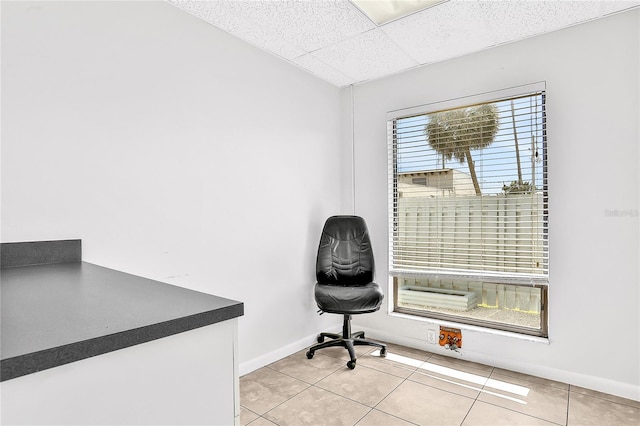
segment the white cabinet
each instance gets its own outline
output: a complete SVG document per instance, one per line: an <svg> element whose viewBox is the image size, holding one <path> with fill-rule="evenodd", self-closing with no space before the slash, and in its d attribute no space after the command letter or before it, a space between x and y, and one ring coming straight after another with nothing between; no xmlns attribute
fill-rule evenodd
<svg viewBox="0 0 640 426"><path fill-rule="evenodd" d="M239 405L237 347L237 317L225 321L104 354L17 378L0 383L1 413L1 425L228 425L239 424Z"/></svg>

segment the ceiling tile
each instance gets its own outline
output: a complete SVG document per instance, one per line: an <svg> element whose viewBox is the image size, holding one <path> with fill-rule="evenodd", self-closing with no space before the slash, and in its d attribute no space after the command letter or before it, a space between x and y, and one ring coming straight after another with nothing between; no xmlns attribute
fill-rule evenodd
<svg viewBox="0 0 640 426"><path fill-rule="evenodd" d="M560 29L578 23L599 17L600 13L600 2L592 1L522 1L497 2L490 0L478 2L495 36L498 43L508 42Z"/></svg>
<svg viewBox="0 0 640 426"><path fill-rule="evenodd" d="M210 6L209 1L188 0L166 0L170 3L190 13L199 18L206 20L210 13Z"/></svg>
<svg viewBox="0 0 640 426"><path fill-rule="evenodd" d="M195 1L203 8L202 4L207 4L208 14L203 19L221 29L235 36L260 48L264 49L284 58L289 60L302 55L306 52L289 41L273 33L273 31L258 24L251 18L252 8L251 2L227 0L216 0L214 1Z"/></svg>
<svg viewBox="0 0 640 426"><path fill-rule="evenodd" d="M311 54L307 54L293 60L294 63L323 79L339 87L343 87L357 82L357 80L351 77L345 75L341 72L321 61Z"/></svg>
<svg viewBox="0 0 640 426"><path fill-rule="evenodd" d="M242 4L243 14L256 24L266 29L274 35L286 40L307 52L315 50L365 31L375 28L374 24L349 2L344 0L303 1L296 0L277 0L273 1L237 1L233 3Z"/></svg>
<svg viewBox="0 0 640 426"><path fill-rule="evenodd" d="M451 0L378 27L348 0L165 0L178 7L249 43L283 58L340 87L392 74L420 65L433 63L475 52L500 44L514 41L557 30L631 8L640 6L640 0L571 1L491 0Z"/></svg>
<svg viewBox="0 0 640 426"><path fill-rule="evenodd" d="M354 77L358 81L364 81L395 73L419 65L416 61L407 55L379 29L375 29L341 42L336 43L314 52L315 56L332 67L341 71L347 75Z"/></svg>
<svg viewBox="0 0 640 426"><path fill-rule="evenodd" d="M640 5L640 0L628 1L630 0L624 1L616 1L610 0L612 1L604 1L600 2L601 8L601 15L603 16L608 14L617 12L634 7Z"/></svg>
<svg viewBox="0 0 640 426"><path fill-rule="evenodd" d="M459 56L482 49L495 44L495 40L485 21L482 17L482 11L477 2L457 2L449 1L412 15L400 20L395 21L381 27L384 32L397 44L421 64L431 63Z"/></svg>

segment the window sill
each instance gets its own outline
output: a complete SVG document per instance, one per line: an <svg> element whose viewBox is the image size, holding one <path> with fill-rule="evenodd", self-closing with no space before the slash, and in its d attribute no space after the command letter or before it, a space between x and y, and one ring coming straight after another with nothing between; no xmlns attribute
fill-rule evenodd
<svg viewBox="0 0 640 426"><path fill-rule="evenodd" d="M520 340L549 345L550 341L548 337L541 337L517 333L508 331L500 330L477 326L449 321L430 318L391 311L388 315L395 318L401 318L433 325L457 328L461 330L466 330L493 335L514 338Z"/></svg>

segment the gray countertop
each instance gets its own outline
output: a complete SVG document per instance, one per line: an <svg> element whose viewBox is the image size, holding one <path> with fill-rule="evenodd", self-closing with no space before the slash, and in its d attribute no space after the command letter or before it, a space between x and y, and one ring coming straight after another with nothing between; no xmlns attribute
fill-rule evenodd
<svg viewBox="0 0 640 426"><path fill-rule="evenodd" d="M1 270L1 365L0 377L2 381L175 334L241 316L245 313L243 303L143 278L84 262L66 263L8 268Z"/></svg>

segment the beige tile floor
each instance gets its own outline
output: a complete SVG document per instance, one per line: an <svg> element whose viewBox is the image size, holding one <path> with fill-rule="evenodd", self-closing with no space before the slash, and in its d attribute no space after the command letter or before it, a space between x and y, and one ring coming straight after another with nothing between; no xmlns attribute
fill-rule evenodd
<svg viewBox="0 0 640 426"><path fill-rule="evenodd" d="M358 357L356 369L351 370L346 367L347 351L340 348L327 348L316 352L314 358L309 360L305 357L306 349L246 375L240 378L241 424L255 426L272 425L357 425L361 426L428 425L526 425L607 426L640 425L640 402L629 400L562 383L405 347L389 344L386 358L380 358L375 348L357 347Z"/></svg>

